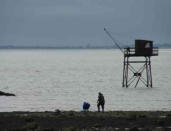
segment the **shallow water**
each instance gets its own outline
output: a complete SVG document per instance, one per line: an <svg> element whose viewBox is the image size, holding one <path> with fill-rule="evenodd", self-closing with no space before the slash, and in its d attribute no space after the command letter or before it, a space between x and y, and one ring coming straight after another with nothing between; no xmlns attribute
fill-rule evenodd
<svg viewBox="0 0 171 131"><path fill-rule="evenodd" d="M90 110L93 111L97 110L96 104L98 92L100 91L104 94L106 101L105 109L108 110L171 110L171 58L170 60L171 53L171 49L161 49L158 57L152 57L152 66L153 82L154 88L147 88L140 84L139 84L137 88L132 87L128 88L122 88L122 76L123 56L119 50L108 49L96 50L84 50L75 49L70 50L0 50L0 91L9 92L16 94L16 97L10 97L0 96L0 111L54 111L55 109L66 110L73 110L77 111L81 110L83 101L88 101L91 105Z"/></svg>

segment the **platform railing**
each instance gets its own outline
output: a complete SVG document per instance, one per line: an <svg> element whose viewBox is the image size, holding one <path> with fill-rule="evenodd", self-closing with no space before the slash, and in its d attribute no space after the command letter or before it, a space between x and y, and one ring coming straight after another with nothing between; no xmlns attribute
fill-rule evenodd
<svg viewBox="0 0 171 131"><path fill-rule="evenodd" d="M159 47L153 47L152 50L153 51L149 54L143 53L145 54L141 53L141 54L136 53L136 52L135 48L124 48L124 56L128 56L126 57L132 56L136 57L137 56L158 56L159 51L158 48Z"/></svg>

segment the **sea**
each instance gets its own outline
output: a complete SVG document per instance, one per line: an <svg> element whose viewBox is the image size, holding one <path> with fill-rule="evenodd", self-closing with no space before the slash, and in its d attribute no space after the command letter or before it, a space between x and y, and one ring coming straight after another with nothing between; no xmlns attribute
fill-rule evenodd
<svg viewBox="0 0 171 131"><path fill-rule="evenodd" d="M17 94L14 96L9 97L5 96L0 96L0 112L23 111L54 111L58 109L65 111L81 111L83 102L90 102L90 111L97 111L97 102L98 92L104 93L105 101L105 110L108 111L151 111L171 111L171 49L159 49L159 56L155 56L151 58L152 72L153 88L147 87L140 82L135 89L134 85L127 88L122 88L123 66L123 53L116 49L0 49L0 91ZM131 65L136 68L140 68L138 64ZM143 58L135 58L138 59L145 59Z"/></svg>

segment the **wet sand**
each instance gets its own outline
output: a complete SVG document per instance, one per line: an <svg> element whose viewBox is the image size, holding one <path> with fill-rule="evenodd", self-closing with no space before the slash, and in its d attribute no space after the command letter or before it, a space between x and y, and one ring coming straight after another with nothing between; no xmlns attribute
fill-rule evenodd
<svg viewBox="0 0 171 131"><path fill-rule="evenodd" d="M60 111L58 110L54 112L1 112L0 115L0 131L55 131L73 131L77 130L92 131L98 130L102 131L125 130L135 130L133 131L140 130L144 131L151 130L158 130L162 131L163 130L170 131L171 129L171 111L113 111L103 112L105 113L99 112L84 112L64 111Z"/></svg>

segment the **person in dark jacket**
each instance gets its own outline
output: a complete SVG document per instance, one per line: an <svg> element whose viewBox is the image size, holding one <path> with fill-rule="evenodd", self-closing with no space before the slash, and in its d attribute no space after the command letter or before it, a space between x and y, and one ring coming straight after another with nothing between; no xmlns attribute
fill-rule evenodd
<svg viewBox="0 0 171 131"><path fill-rule="evenodd" d="M104 112L104 110L105 100L103 95L100 91L98 94L98 98L97 102L98 112L100 112L100 105L102 109L102 112Z"/></svg>

